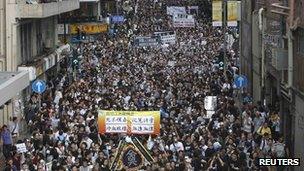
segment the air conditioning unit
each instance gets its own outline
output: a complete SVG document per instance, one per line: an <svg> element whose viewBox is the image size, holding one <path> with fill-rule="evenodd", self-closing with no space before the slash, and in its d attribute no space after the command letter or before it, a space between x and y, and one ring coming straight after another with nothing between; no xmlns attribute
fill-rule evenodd
<svg viewBox="0 0 304 171"><path fill-rule="evenodd" d="M281 70L287 70L288 68L288 50L283 49L279 48L273 48L272 51L272 56L271 63L272 65L275 69L280 71Z"/></svg>

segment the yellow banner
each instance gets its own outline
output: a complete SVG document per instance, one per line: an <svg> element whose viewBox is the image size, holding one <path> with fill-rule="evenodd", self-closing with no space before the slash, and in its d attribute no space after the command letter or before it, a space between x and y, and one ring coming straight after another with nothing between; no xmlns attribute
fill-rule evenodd
<svg viewBox="0 0 304 171"><path fill-rule="evenodd" d="M228 1L227 4L227 10L228 14L227 12L228 17L228 21L237 21L238 19L238 1Z"/></svg>
<svg viewBox="0 0 304 171"><path fill-rule="evenodd" d="M77 34L78 32L78 30L87 34L95 34L100 33L107 32L108 28L108 25L106 24L98 24L94 23L96 24L70 24L70 33L73 34Z"/></svg>
<svg viewBox="0 0 304 171"><path fill-rule="evenodd" d="M98 121L99 133L105 134L106 133L116 133L137 134L159 134L160 132L160 112L158 111L114 111L100 110L98 116Z"/></svg>
<svg viewBox="0 0 304 171"><path fill-rule="evenodd" d="M214 0L212 3L212 20L215 22L222 22L222 1Z"/></svg>

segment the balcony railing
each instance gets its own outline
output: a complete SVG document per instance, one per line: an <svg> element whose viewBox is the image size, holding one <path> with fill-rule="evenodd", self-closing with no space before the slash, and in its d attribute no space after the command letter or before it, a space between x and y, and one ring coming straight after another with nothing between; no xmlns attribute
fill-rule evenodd
<svg viewBox="0 0 304 171"><path fill-rule="evenodd" d="M43 18L52 16L67 12L72 11L79 8L80 7L79 0L39 0L41 1L35 0L27 0L25 4L24 1L20 1L17 3L17 7L18 11L17 16L19 18Z"/></svg>

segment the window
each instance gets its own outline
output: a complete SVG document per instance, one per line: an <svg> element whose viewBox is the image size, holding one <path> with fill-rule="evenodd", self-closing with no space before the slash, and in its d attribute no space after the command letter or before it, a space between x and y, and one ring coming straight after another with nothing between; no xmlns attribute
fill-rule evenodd
<svg viewBox="0 0 304 171"><path fill-rule="evenodd" d="M298 32L298 37L297 35L298 39L298 52L302 54L304 54L304 29L300 28Z"/></svg>
<svg viewBox="0 0 304 171"><path fill-rule="evenodd" d="M29 61L32 55L31 36L31 30L32 26L31 23L26 23L28 24L22 24L20 28L20 42L21 50L22 64L24 64Z"/></svg>

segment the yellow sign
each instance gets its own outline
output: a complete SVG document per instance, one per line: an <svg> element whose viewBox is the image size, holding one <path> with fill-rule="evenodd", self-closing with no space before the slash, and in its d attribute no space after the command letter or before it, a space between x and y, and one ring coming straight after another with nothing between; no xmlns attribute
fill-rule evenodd
<svg viewBox="0 0 304 171"><path fill-rule="evenodd" d="M100 110L98 116L98 121L99 133L105 134L106 133L117 133L138 134L156 134L156 135L160 133L160 112L158 111L112 111Z"/></svg>
<svg viewBox="0 0 304 171"><path fill-rule="evenodd" d="M238 19L238 1L228 1L227 4L228 17L228 21L237 21Z"/></svg>
<svg viewBox="0 0 304 171"><path fill-rule="evenodd" d="M222 1L214 0L213 0L212 5L212 16L213 26L221 26L222 22Z"/></svg>
<svg viewBox="0 0 304 171"><path fill-rule="evenodd" d="M79 29L80 32L83 32L87 34L96 34L100 33L107 32L108 28L108 25L106 24L99 24L96 23L92 24L71 24L70 27L70 33L73 34L77 34Z"/></svg>

